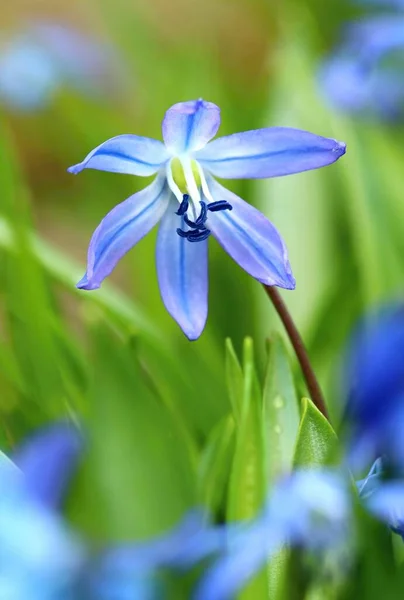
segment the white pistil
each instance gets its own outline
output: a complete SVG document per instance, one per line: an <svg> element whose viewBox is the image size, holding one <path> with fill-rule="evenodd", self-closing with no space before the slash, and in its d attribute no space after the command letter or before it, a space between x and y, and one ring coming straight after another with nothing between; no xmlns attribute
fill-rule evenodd
<svg viewBox="0 0 404 600"><path fill-rule="evenodd" d="M186 182L187 189L190 197L192 201L193 217L194 221L199 212L200 208L200 202L201 198L199 189L193 172L191 160L188 156L180 156L180 161L182 166Z"/></svg>
<svg viewBox="0 0 404 600"><path fill-rule="evenodd" d="M171 190L176 197L179 203L181 203L183 199L183 193L175 182L172 173L172 168L171 164L173 159L171 159L168 163L166 167L166 176L168 184Z"/></svg>
<svg viewBox="0 0 404 600"><path fill-rule="evenodd" d="M213 196L210 192L204 173L203 169L200 164L196 161L195 160L197 167L201 183L203 194L207 199L209 203L214 202Z"/></svg>

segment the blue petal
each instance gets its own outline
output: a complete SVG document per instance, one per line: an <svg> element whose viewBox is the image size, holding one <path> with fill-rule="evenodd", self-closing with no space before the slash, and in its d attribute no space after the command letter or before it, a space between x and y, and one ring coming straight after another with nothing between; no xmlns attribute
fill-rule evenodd
<svg viewBox="0 0 404 600"><path fill-rule="evenodd" d="M206 102L201 99L198 100L179 103L171 107L166 113L162 125L163 138L168 149L174 154L180 154L186 151L195 151L204 147L207 142L215 136L220 125L220 110L218 106L210 102Z"/></svg>
<svg viewBox="0 0 404 600"><path fill-rule="evenodd" d="M112 571L141 572L149 572L162 567L169 567L181 569L192 566L207 556L223 548L223 533L215 527L206 527L206 514L201 510L196 509L189 512L176 527L153 539L135 543L129 543L108 549L101 557L100 565L103 569Z"/></svg>
<svg viewBox="0 0 404 600"><path fill-rule="evenodd" d="M404 8L404 0L355 0L355 3L359 5L367 6L372 6L372 5L381 7Z"/></svg>
<svg viewBox="0 0 404 600"><path fill-rule="evenodd" d="M156 173L167 160L168 156L165 146L162 142L149 138L128 134L114 137L108 140L90 152L82 162L69 168L70 173L76 174L87 168L118 173L128 174L142 176L149 176Z"/></svg>
<svg viewBox="0 0 404 600"><path fill-rule="evenodd" d="M88 252L87 272L81 281L77 284L78 288L90 290L100 287L101 283L112 271L120 259L142 238L155 226L164 213L169 199L169 192L164 175L159 175L151 185L127 199L109 212L95 231L91 240Z"/></svg>
<svg viewBox="0 0 404 600"><path fill-rule="evenodd" d="M364 61L369 61L376 60L386 53L396 49L402 49L404 45L404 16L391 15L381 16L379 15L351 23L346 29L347 41L347 46L358 54L358 58Z"/></svg>
<svg viewBox="0 0 404 600"><path fill-rule="evenodd" d="M263 513L252 521L232 526L226 549L204 576L196 595L196 600L231 600L251 578L261 570L274 553L286 544L295 546L321 549L342 547L346 549L347 536L351 528L349 498L344 480L336 473L329 471L298 471L277 483Z"/></svg>
<svg viewBox="0 0 404 600"><path fill-rule="evenodd" d="M61 76L54 64L50 55L42 48L24 37L17 37L14 41L8 44L2 51L0 58L0 98L11 107L23 110L34 110L45 106L51 99L55 91L61 83Z"/></svg>
<svg viewBox="0 0 404 600"><path fill-rule="evenodd" d="M277 528L275 523L272 523L273 527L264 527L264 522L256 521L237 541L237 547L218 559L203 578L195 594L195 600L232 600L248 581L263 568L267 560L269 560L273 552L281 548L285 540Z"/></svg>
<svg viewBox="0 0 404 600"><path fill-rule="evenodd" d="M208 299L208 291L207 240L195 242L190 242L177 234L176 229L183 226L181 218L176 213L179 202L172 200L162 220L158 235L156 252L158 277L161 295L166 308L170 314L177 322L187 337L191 340L195 340L201 335L207 319Z"/></svg>
<svg viewBox="0 0 404 600"><path fill-rule="evenodd" d="M210 213L207 225L222 246L236 262L252 276L267 285L275 285L287 289L295 289L295 284L288 258L286 247L279 233L273 224L259 211L219 184L212 177L207 178L209 188L215 200L227 200L232 206L234 210Z"/></svg>
<svg viewBox="0 0 404 600"><path fill-rule="evenodd" d="M79 434L71 425L66 423L52 426L40 431L23 443L14 453L13 460L23 473L25 483L29 493L47 507L56 508L62 503L70 481L76 469L81 454L82 444Z"/></svg>
<svg viewBox="0 0 404 600"><path fill-rule="evenodd" d="M382 477L384 469L381 457L379 457L373 464L369 472L365 478L356 482L356 486L361 499L366 499L370 497L380 486L382 482Z"/></svg>
<svg viewBox="0 0 404 600"><path fill-rule="evenodd" d="M404 481L392 481L383 484L371 495L366 504L370 511L374 513L378 518L385 522L397 533L404 537Z"/></svg>
<svg viewBox="0 0 404 600"><path fill-rule="evenodd" d="M243 132L216 139L197 153L195 157L204 167L217 176L224 178L264 178L288 175L325 166L333 163L345 153L346 148L344 143L331 139L322 137L308 132L290 128L276 127Z"/></svg>
<svg viewBox="0 0 404 600"><path fill-rule="evenodd" d="M319 82L321 89L327 100L333 107L362 116L372 114L387 120L393 120L399 118L403 111L402 106L402 101L404 97L404 85L393 69L387 69L375 68L366 60L340 53L333 56L324 62L319 71Z"/></svg>

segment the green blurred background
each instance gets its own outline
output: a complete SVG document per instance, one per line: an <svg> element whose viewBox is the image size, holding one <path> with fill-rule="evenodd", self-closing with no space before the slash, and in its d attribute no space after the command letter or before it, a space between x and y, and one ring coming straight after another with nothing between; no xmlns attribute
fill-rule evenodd
<svg viewBox="0 0 404 600"><path fill-rule="evenodd" d="M154 260L155 230L123 259L101 291L76 291L75 284L84 273L87 247L92 232L108 210L147 184L145 179L88 170L76 178L66 172L67 167L80 161L94 147L114 134L131 133L159 138L163 111L176 102L202 97L222 107L221 135L272 125L292 126L347 142L348 151L341 161L327 169L261 182L229 182L229 186L244 199L260 208L284 234L297 283L296 290L282 294L299 326L337 424L340 408L336 374L344 341L357 315L380 301L397 297L403 290L404 244L400 225L404 212L402 197L402 130L367 121L357 122L328 108L318 88L315 69L337 41L341 24L355 12L343 1L166 0L72 0L64 6L49 1L17 0L2 10L2 36L11 36L33 18L63 23L114 47L122 74L119 84L112 76L108 94L91 97L63 86L48 105L36 111L21 112L8 105L1 105L0 168L1 191L0 250L1 280L0 411L3 447L10 448L33 427L61 416L75 419L89 434L89 449L69 504L73 520L100 540L148 536L169 527L191 506L207 501L220 516L228 477L226 469L234 447L231 401L225 375L225 338L230 336L240 357L245 336L253 337L258 375L261 385L267 365L266 342L274 330L284 333L261 285L247 276L211 239L210 246L209 320L200 341L189 343L164 309L158 290ZM302 377L290 353L298 388L304 394ZM213 470L221 483L205 485ZM293 416L290 436L295 435Z"/></svg>

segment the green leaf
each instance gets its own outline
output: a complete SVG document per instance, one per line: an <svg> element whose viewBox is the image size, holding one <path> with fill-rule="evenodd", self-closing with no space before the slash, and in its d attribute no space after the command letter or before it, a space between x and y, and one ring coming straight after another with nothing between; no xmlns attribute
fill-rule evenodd
<svg viewBox="0 0 404 600"><path fill-rule="evenodd" d="M235 419L239 420L242 409L244 389L244 384L243 373L232 343L231 339L227 338L225 343L226 353L226 381L233 412Z"/></svg>
<svg viewBox="0 0 404 600"><path fill-rule="evenodd" d="M294 467L318 466L334 463L337 446L337 437L332 427L328 421L316 407L311 400L304 398L302 401L302 413L294 456Z"/></svg>
<svg viewBox="0 0 404 600"><path fill-rule="evenodd" d="M226 495L231 465L234 454L235 436L235 426L233 416L228 416L215 427L209 437L200 459L199 476L199 481L200 495L203 505L207 507L212 514L218 514L223 507Z"/></svg>
<svg viewBox="0 0 404 600"><path fill-rule="evenodd" d="M142 538L157 534L175 525L188 509L196 505L196 477L188 451L189 443L169 410L148 385L138 361L135 347L118 338L104 327L97 327L93 335L94 356L92 361L93 371L91 390L91 411L87 424L90 448L87 479L92 478L92 505L87 507L90 520L92 511L99 513L104 530L102 535L108 539L118 540Z"/></svg>
<svg viewBox="0 0 404 600"><path fill-rule="evenodd" d="M294 448L299 425L299 411L298 400L288 355L284 342L279 334L275 334L270 341L263 396L264 423L267 471L267 479L270 486L280 474L290 471L292 467Z"/></svg>
<svg viewBox="0 0 404 600"><path fill-rule="evenodd" d="M227 515L228 521L239 521L253 518L261 508L266 494L266 486L263 429L262 406L262 396L254 364L253 343L251 338L246 338L244 344L243 371L244 378L243 399L240 418L236 428L236 445L230 478ZM254 600L268 597L268 584L265 570L261 571L238 596L243 600Z"/></svg>

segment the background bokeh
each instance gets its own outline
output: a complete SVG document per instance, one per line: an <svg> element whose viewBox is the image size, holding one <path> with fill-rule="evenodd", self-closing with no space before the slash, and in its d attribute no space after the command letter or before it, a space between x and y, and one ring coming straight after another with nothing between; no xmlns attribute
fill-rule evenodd
<svg viewBox="0 0 404 600"><path fill-rule="evenodd" d="M214 447L230 409L224 370L226 336L241 354L243 337L252 336L260 377L264 370L267 338L277 329L284 334L261 286L240 270L212 239L210 243L210 293L208 325L200 341L189 343L164 309L157 285L154 260L155 230L123 259L101 291L76 291L75 284L84 273L87 245L93 230L107 211L146 184L141 178L91 171L74 178L65 169L81 160L95 146L116 134L131 133L160 138L160 125L165 110L176 102L202 97L222 107L221 134L274 125L297 127L347 142L347 156L330 168L262 182L230 182L229 187L268 216L284 235L297 283L296 291L282 293L301 331L337 424L341 410L336 376L344 342L356 318L371 306L399 296L403 289L404 262L402 176L403 130L400 124L388 125L343 114L328 106L319 86L316 69L339 38L341 23L364 12L338 0L266 0L136 0L77 0L64 4L47 1L16 0L2 9L0 48L38 22L55 23L73 30L105 57L93 86L85 68L89 47L74 40L61 49L78 78L67 77L35 107L23 107L0 94L0 299L1 321L0 356L0 405L1 439L5 451L36 426L66 415L84 426L90 440L87 456L68 503L72 521L99 541L147 537L174 524L188 508L202 502L201 490L208 449ZM295 364L297 383L304 392L300 373Z"/></svg>

